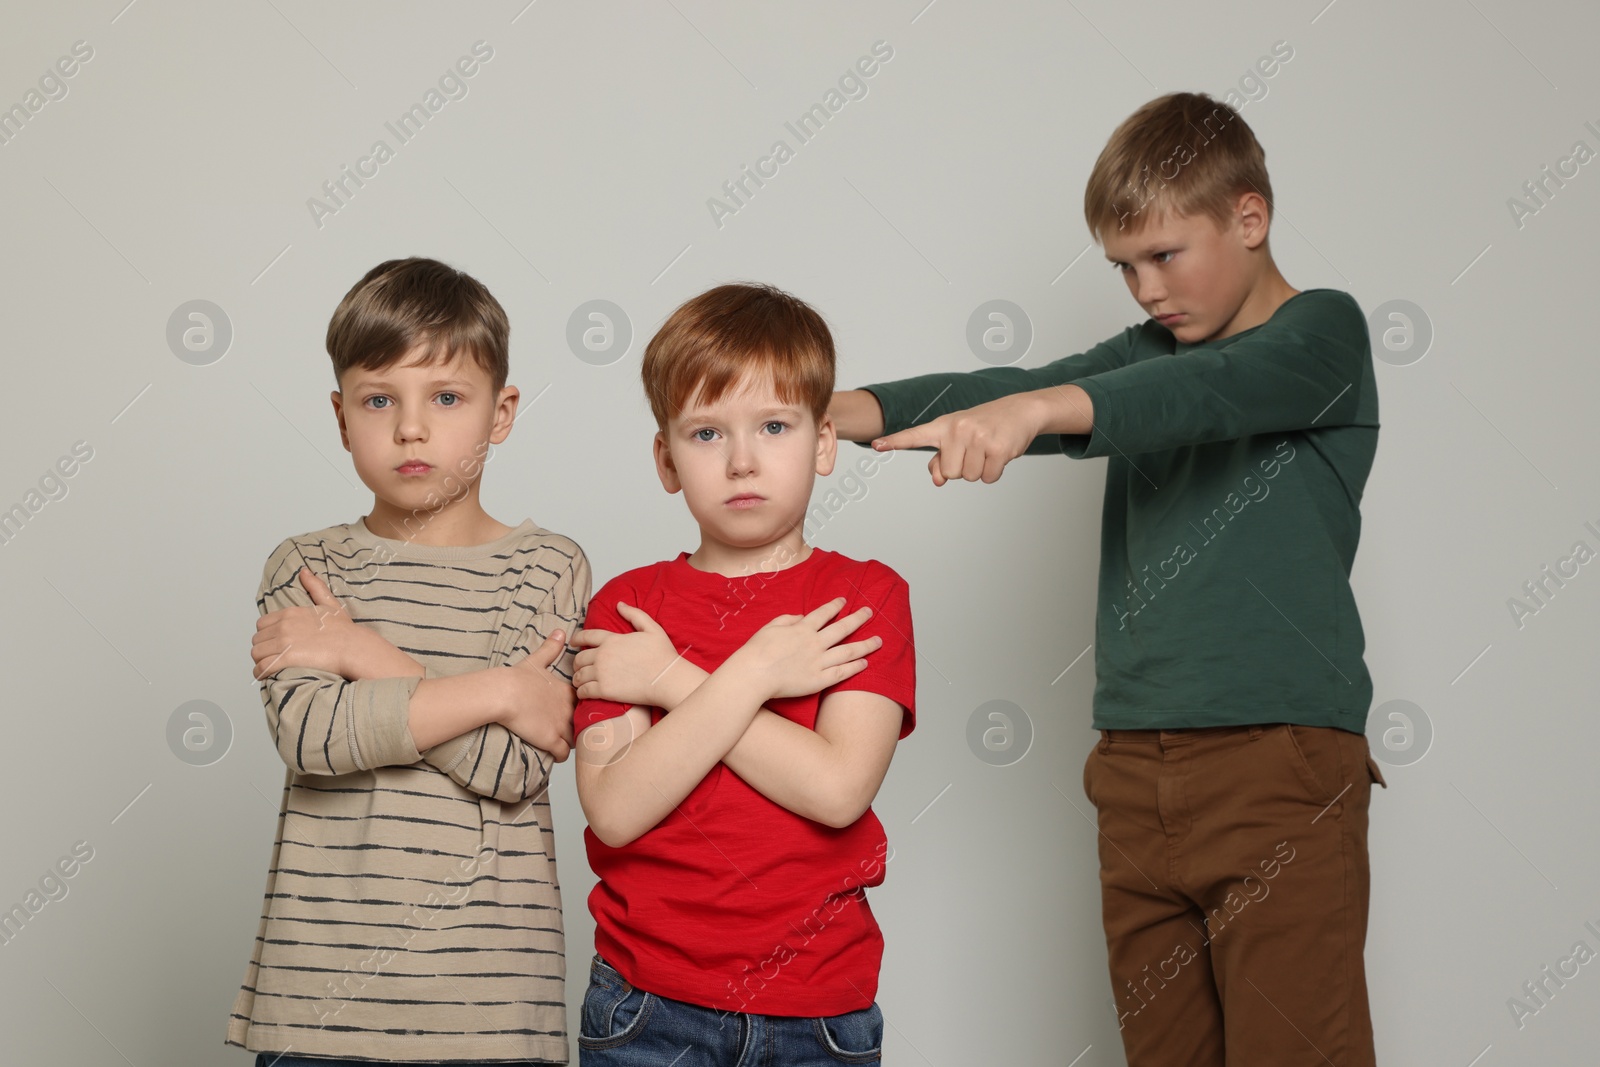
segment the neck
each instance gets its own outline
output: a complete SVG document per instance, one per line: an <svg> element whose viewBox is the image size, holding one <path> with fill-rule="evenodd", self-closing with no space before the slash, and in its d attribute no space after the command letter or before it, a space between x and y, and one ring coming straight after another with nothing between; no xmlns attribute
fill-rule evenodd
<svg viewBox="0 0 1600 1067"><path fill-rule="evenodd" d="M808 558L813 548L804 543L802 530L797 526L776 540L763 545L751 546L736 546L716 539L702 531L702 540L698 549L688 557L689 564L699 570L716 573L729 577L738 577L761 573L771 574L788 568Z"/></svg>
<svg viewBox="0 0 1600 1067"><path fill-rule="evenodd" d="M1274 265L1269 268L1262 281L1260 297L1268 309L1260 321L1264 321L1286 301L1299 292L1282 275Z"/></svg>
<svg viewBox="0 0 1600 1067"><path fill-rule="evenodd" d="M376 497L373 509L363 520L374 535L429 546L462 546L480 544L497 539L513 529L487 515L479 503L475 485L471 494L432 510L406 508Z"/></svg>
<svg viewBox="0 0 1600 1067"><path fill-rule="evenodd" d="M1208 340L1219 340L1262 324L1269 320L1280 306L1299 292L1288 283L1274 265L1269 265L1233 318L1219 334Z"/></svg>

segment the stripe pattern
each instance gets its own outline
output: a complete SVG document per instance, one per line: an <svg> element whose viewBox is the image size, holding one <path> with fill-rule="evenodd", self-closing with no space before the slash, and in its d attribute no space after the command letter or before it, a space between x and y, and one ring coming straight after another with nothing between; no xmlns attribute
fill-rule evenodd
<svg viewBox="0 0 1600 1067"><path fill-rule="evenodd" d="M287 769L257 939L228 1027L226 1042L255 1051L394 1061L567 1059L563 925L547 790L551 757L495 723L420 753L407 728L408 703L419 677L348 681L328 672L290 666L261 683L267 726ZM311 602L297 576L302 565L321 577L350 614L422 663L427 677L441 677L520 661L556 627L575 634L586 612L591 580L587 559L576 542L526 521L504 538L479 546L425 546L376 537L361 520L284 540L267 560L257 598L261 613ZM573 651L569 648L552 668L571 680Z"/></svg>

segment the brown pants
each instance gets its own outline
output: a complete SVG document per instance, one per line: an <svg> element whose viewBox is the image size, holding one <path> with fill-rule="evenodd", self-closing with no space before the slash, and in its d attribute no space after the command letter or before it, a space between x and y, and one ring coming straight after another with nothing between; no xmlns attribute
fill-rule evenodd
<svg viewBox="0 0 1600 1067"><path fill-rule="evenodd" d="M1372 1067L1375 1061L1363 960L1369 897L1367 830L1371 783L1386 785L1362 735L1335 728L1271 725L1161 730L1106 730L1084 764L1084 790L1098 812L1102 905L1114 999L1129 1067Z"/></svg>

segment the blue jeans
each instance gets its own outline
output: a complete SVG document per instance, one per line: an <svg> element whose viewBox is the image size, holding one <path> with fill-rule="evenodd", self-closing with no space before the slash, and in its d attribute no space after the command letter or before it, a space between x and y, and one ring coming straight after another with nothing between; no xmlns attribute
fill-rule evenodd
<svg viewBox="0 0 1600 1067"><path fill-rule="evenodd" d="M254 1067L384 1067L385 1061L313 1057L303 1057L287 1053L258 1053ZM520 1061L448 1061L444 1063L407 1063L402 1067L454 1067L458 1064L513 1065L535 1065L546 1061Z"/></svg>
<svg viewBox="0 0 1600 1067"><path fill-rule="evenodd" d="M578 1042L582 1067L779 1067L833 1067L838 1064L881 1065L883 1018L878 1005L834 1016L809 1018L721 1012L640 990L627 983L618 972L596 954L582 1008Z"/></svg>

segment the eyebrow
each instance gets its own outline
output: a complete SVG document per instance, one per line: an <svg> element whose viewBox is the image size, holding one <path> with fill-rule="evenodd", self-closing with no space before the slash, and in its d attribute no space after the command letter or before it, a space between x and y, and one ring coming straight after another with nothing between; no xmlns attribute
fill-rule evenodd
<svg viewBox="0 0 1600 1067"><path fill-rule="evenodd" d="M778 405L761 409L756 414L762 417L777 414L799 414L803 409L798 405ZM682 412L680 419L684 421L692 421L698 419L705 419L714 417L712 412L704 408L696 408Z"/></svg>
<svg viewBox="0 0 1600 1067"><path fill-rule="evenodd" d="M436 388L448 386L469 387L473 384L465 379L454 378L452 379L438 379L424 384L429 387ZM361 380L356 384L361 387L369 387L389 389L393 388L393 384L386 380L374 380Z"/></svg>

